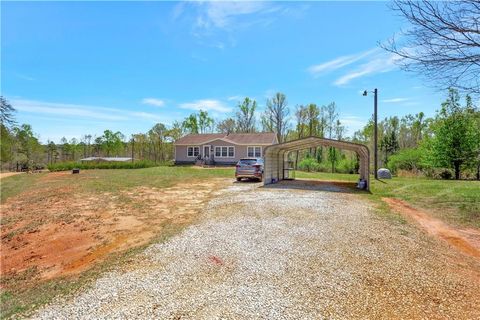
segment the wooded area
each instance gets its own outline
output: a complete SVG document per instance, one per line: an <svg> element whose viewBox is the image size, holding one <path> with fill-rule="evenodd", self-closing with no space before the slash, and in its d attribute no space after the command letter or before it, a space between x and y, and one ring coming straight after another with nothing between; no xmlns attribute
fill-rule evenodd
<svg viewBox="0 0 480 320"><path fill-rule="evenodd" d="M165 164L173 160L173 143L179 138L190 133L234 132L243 133L262 131L276 132L281 142L310 136L314 136L363 143L373 150L373 120L369 121L363 129L356 132L350 137L345 135L346 129L340 120L339 109L334 102L320 106L316 104L297 105L291 117L286 96L282 93L276 93L273 98L268 100L266 111L257 115L257 102L247 97L238 106L234 117L215 122L206 111L191 114L181 122L176 120L170 128L161 123L156 124L147 133L140 133L127 137L120 132L105 130L102 136L86 134L78 138L67 139L63 138L57 143L51 141L42 145L28 124L16 125L14 118L14 108L2 97L2 122L1 161L3 170L17 170L17 163L19 168L28 169L42 168L57 163L77 161L90 156L127 157L150 162L154 165ZM473 178L480 179L480 112L467 94L463 104L457 91L450 88L446 99L434 118L426 118L422 112L402 117L389 117L379 122L378 128L379 136L380 166L390 168L395 174L402 170L417 174L440 178ZM332 148L319 148L297 152L290 156L299 169L309 171L355 173L359 170L357 154Z"/></svg>

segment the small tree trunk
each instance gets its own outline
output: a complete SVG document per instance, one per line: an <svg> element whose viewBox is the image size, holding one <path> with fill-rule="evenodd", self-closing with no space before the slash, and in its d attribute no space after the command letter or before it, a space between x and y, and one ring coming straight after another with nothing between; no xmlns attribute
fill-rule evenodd
<svg viewBox="0 0 480 320"><path fill-rule="evenodd" d="M455 180L459 180L460 178L460 163L456 161L457 162L454 162L455 179Z"/></svg>

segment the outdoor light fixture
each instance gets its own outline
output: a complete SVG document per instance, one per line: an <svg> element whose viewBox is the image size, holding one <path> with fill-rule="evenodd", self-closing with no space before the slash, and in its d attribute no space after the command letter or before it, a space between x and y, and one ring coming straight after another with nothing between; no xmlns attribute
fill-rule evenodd
<svg viewBox="0 0 480 320"><path fill-rule="evenodd" d="M378 95L378 91L376 87L373 92L374 94L374 175L375 179L378 179L378 175L377 170L378 172L377 163L378 165L377 156L378 152L377 148L378 144L377 138L378 140L377 115ZM367 90L364 90L363 94L361 95L366 96L367 96L368 92Z"/></svg>

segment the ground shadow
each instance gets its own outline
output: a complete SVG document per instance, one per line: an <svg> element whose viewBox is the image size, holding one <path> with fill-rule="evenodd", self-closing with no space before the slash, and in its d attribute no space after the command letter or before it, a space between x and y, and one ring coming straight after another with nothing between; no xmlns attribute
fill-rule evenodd
<svg viewBox="0 0 480 320"><path fill-rule="evenodd" d="M239 184L254 184L263 183L257 179L249 179L245 178L240 181L236 181L236 180L232 183Z"/></svg>
<svg viewBox="0 0 480 320"><path fill-rule="evenodd" d="M358 185L354 182L336 181L307 180L296 179L294 180L282 180L276 183L262 186L259 188L272 189L294 189L298 190L321 191L331 192L348 193L357 193L370 194L371 192L367 190L361 190L355 187Z"/></svg>

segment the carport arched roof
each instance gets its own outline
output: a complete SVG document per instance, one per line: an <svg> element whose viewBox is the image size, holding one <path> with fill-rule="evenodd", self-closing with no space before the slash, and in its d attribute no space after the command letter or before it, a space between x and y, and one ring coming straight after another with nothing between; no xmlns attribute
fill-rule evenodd
<svg viewBox="0 0 480 320"><path fill-rule="evenodd" d="M271 183L274 181L278 181L283 179L284 164L285 160L285 155L292 151L300 150L320 146L332 147L355 152L360 156L360 166L359 170L360 178L367 181L367 189L369 186L369 150L367 146L361 144L345 141L323 138L312 136L309 137L273 145L266 147L264 151L265 163L264 176L265 180L265 184Z"/></svg>

